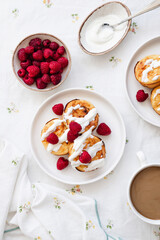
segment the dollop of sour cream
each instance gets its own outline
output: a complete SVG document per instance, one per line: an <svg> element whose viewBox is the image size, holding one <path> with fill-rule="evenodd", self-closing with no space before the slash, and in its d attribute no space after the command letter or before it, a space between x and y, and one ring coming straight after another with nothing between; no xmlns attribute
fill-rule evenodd
<svg viewBox="0 0 160 240"><path fill-rule="evenodd" d="M121 39L125 32L127 25L127 23L125 23L121 24L113 29L112 27L104 26L102 26L104 23L115 24L121 21L123 18L117 15L114 15L110 14L112 15L101 16L96 18L88 23L85 32L85 42L84 44L87 49L88 50L92 52L99 52L104 51L111 48ZM126 17L125 15L124 18Z"/></svg>

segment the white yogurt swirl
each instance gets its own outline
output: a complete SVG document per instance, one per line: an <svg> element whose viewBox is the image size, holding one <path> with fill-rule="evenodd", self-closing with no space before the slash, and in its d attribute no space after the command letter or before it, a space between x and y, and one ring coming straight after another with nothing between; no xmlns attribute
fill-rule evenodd
<svg viewBox="0 0 160 240"><path fill-rule="evenodd" d="M66 122L64 120L56 119L54 119L54 121L52 125L47 129L47 131L42 134L41 139L42 141L46 139L44 138L47 138L51 133L55 131L57 127L61 125L62 122Z"/></svg>
<svg viewBox="0 0 160 240"><path fill-rule="evenodd" d="M157 89L153 97L153 99L156 98L157 95L160 94L160 89Z"/></svg>
<svg viewBox="0 0 160 240"><path fill-rule="evenodd" d="M84 144L87 138L89 138L92 132L93 127L94 128L93 125L90 129L74 140L73 148L74 150L73 154L69 157L69 161L73 161L73 159L77 157L82 151L84 147Z"/></svg>
<svg viewBox="0 0 160 240"><path fill-rule="evenodd" d="M127 23L124 23L114 28L106 26L102 26L104 23L115 24L121 21L122 19L120 16L111 14L109 15L101 16L96 18L92 21L89 22L87 28L86 26L85 35L84 47L88 50L92 52L101 52L111 48L112 47L121 39L125 32L127 25Z"/></svg>
<svg viewBox="0 0 160 240"><path fill-rule="evenodd" d="M80 155L83 151L85 146L85 142L87 138L93 137L93 135L91 135L92 131L92 130L94 127L92 126L91 128L76 139L75 140L73 145L73 149L74 151L71 156L70 156L68 160L71 162L71 166L74 168L75 168L81 165L85 165L88 167L84 169L86 170L84 171L91 171L95 169L103 166L104 162L105 159L103 158L98 159L89 163L85 164L84 163L82 164L79 160L75 161L74 160L76 157ZM84 150L86 151L90 154L91 158L94 158L96 156L97 152L101 150L104 142L100 141L98 142L92 146Z"/></svg>
<svg viewBox="0 0 160 240"><path fill-rule="evenodd" d="M67 142L67 136L69 129L66 129L63 134L59 137L59 140L57 144L52 144L48 143L47 150L49 152L55 151L56 153L59 150L63 142ZM47 130L47 131L42 134L41 139L42 141L46 139L51 133L55 131L58 126L60 126L64 121L65 123L65 120L55 119L54 118L53 123Z"/></svg>
<svg viewBox="0 0 160 240"><path fill-rule="evenodd" d="M66 129L64 133L59 137L59 140L57 144L51 144L49 143L47 147L47 151L50 152L54 151L57 152L60 148L63 142L67 142L67 135L69 131L69 129Z"/></svg>
<svg viewBox="0 0 160 240"><path fill-rule="evenodd" d="M95 116L96 116L97 112L96 108L91 109L85 116L80 118L74 117L72 115L72 111L78 109L83 109L83 107L80 107L79 103L78 105L77 105L74 107L70 106L72 107L69 107L66 113L64 113L64 118L65 120L69 120L71 123L71 121L75 121L80 124L82 128L81 132L84 131L86 126L90 124L89 123L93 120L94 120Z"/></svg>

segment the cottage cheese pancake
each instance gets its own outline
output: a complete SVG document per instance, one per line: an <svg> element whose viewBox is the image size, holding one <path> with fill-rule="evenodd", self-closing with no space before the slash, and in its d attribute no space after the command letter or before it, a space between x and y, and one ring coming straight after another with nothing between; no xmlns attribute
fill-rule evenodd
<svg viewBox="0 0 160 240"><path fill-rule="evenodd" d="M151 94L151 103L153 108L156 112L157 113L160 115L160 86L155 88L154 88Z"/></svg>
<svg viewBox="0 0 160 240"><path fill-rule="evenodd" d="M99 138L91 134L92 130L93 127L87 131L77 138L74 142L75 143L70 144L69 149L69 161L71 162L71 166L75 168L80 171L85 172L92 171L98 168L103 166L105 160L106 152L105 146L103 141ZM90 162L85 164L80 161L80 155L84 152L82 151L87 151L91 157L91 158Z"/></svg>
<svg viewBox="0 0 160 240"><path fill-rule="evenodd" d="M149 88L153 88L159 86L160 84L160 55L151 55L144 58L137 63L135 67L135 76L138 81L144 86Z"/></svg>
<svg viewBox="0 0 160 240"><path fill-rule="evenodd" d="M85 100L78 99L74 99L68 103L67 104L65 108L63 116L67 123L68 124L72 121L74 121L80 124L82 128L81 133L85 132L93 126L92 130L93 130L97 127L99 119L99 117L96 109L94 105L89 102Z"/></svg>
<svg viewBox="0 0 160 240"><path fill-rule="evenodd" d="M60 119L55 118L46 123L43 129L42 128L41 136L41 140L45 148L48 152L50 152L55 155L64 155L68 153L68 149L67 134L69 130L67 125L65 121ZM58 143L56 144L52 144L48 142L47 142L46 138L52 133L55 133L58 137Z"/></svg>

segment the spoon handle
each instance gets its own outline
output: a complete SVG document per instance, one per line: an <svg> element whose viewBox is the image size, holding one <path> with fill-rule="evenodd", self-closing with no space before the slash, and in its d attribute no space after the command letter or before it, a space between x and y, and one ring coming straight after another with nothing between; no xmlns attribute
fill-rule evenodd
<svg viewBox="0 0 160 240"><path fill-rule="evenodd" d="M148 5L142 10L135 14L134 14L123 20L117 24L111 25L114 27L115 27L121 24L122 23L123 23L135 17L143 14L147 12L155 9L159 7L160 7L160 0L156 0L154 1Z"/></svg>

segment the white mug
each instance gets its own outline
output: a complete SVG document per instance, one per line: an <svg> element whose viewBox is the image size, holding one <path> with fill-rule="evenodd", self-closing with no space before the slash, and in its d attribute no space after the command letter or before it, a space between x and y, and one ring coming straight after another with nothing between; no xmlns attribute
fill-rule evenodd
<svg viewBox="0 0 160 240"><path fill-rule="evenodd" d="M160 167L160 163L149 163L151 164L146 163L144 154L141 151L137 153L137 157L139 158L141 164L141 168L137 171L134 173L129 182L127 193L128 201L129 205L136 216L138 217L145 222L149 223L150 224L156 225L160 225L160 220L156 220L150 219L146 217L145 217L138 212L135 208L132 202L130 192L132 183L134 179L137 175L139 173L143 170L150 167Z"/></svg>

